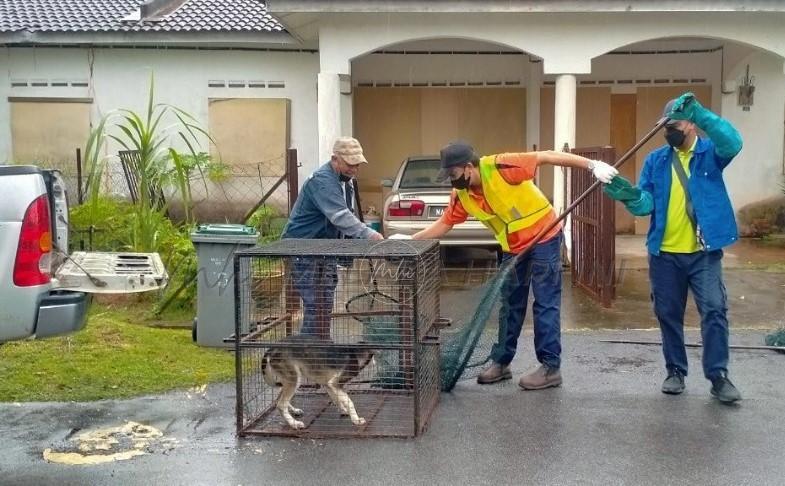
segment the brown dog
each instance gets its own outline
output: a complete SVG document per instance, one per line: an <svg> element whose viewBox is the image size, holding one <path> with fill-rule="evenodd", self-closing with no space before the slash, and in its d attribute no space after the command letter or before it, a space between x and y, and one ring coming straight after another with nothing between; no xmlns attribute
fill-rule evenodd
<svg viewBox="0 0 785 486"><path fill-rule="evenodd" d="M291 401L303 377L324 387L334 403L340 408L343 414L347 414L355 425L364 425L366 420L358 415L351 399L343 388L346 383L357 376L373 359L373 350L347 346L323 347L327 342L315 336L303 335L294 335L278 341L294 345L292 346L270 348L264 355L262 361L262 371L265 382L269 385L282 387L277 403L277 407L289 426L295 429L305 428L304 422L294 419L293 415L301 415L302 411L292 406Z"/></svg>

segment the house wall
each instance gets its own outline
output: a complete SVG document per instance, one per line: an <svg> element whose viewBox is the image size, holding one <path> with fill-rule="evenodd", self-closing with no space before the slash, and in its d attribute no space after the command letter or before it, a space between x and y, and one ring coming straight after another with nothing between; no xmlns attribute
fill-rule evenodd
<svg viewBox="0 0 785 486"><path fill-rule="evenodd" d="M733 122L744 138L744 146L741 152L725 172L725 180L734 205L737 210L750 203L782 195L782 189L785 158L783 151L783 144L785 137L785 77L782 59L762 52L754 52L743 58L729 72L726 78L737 83L744 75L748 63L750 67L750 74L755 77L755 85L754 102L749 111L743 111L742 107L738 106L736 92L722 95L722 114Z"/></svg>
<svg viewBox="0 0 785 486"><path fill-rule="evenodd" d="M376 83L392 83L399 84L422 83L468 83L501 82L526 84L529 77L529 56L519 52L504 54L370 54L354 60L352 64L352 80L353 84ZM488 48L487 43L484 48Z"/></svg>
<svg viewBox="0 0 785 486"><path fill-rule="evenodd" d="M209 98L258 97L287 98L291 100L291 145L299 150L301 181L318 166L316 90L315 82L320 60L319 53L143 49L0 48L0 71L5 79L0 85L0 162L10 161L12 157L9 97L93 98L92 119L120 106L143 111L150 72L155 72L157 99L179 106L192 114L204 125L208 125L207 107ZM779 184L783 170L783 124L785 120L785 77L782 58L774 54L732 43L723 51L675 54L619 55L604 54L591 60L591 73L579 75L578 141L588 144L607 143L604 137L586 137L585 126L595 131L607 125L606 120L597 125L597 118L586 119L581 91L604 87L603 94L633 94L644 88L665 85L656 81L667 79L671 83L687 79L683 87L710 86L711 106L738 126L745 139L745 148L727 171L726 179L735 207L780 194ZM371 54L352 60L352 83L412 84L417 83L481 83L530 89L529 79L532 62L526 54L483 54L425 55ZM722 95L722 80L736 82L743 74L748 62L756 83L755 104L746 113L737 105L735 92ZM550 148L553 143L552 97L544 96L541 103L541 127L538 148ZM208 88L208 80L245 80L284 81L285 88ZM87 82L87 87L11 88L14 79ZM545 93L554 76L545 74ZM656 112L655 108L638 106L637 111ZM545 174L543 186L547 192L549 176ZM638 172L642 160L640 155L635 167ZM641 135L646 127L642 126L635 131ZM608 117L608 108L602 108L603 116ZM672 45L678 47L678 39L671 39ZM527 141L527 149L536 141Z"/></svg>
<svg viewBox="0 0 785 486"><path fill-rule="evenodd" d="M93 123L109 111L119 108L128 108L143 114L146 108L150 74L154 72L156 100L174 105L193 115L204 127L208 127L208 98L285 98L291 100L291 146L298 149L301 165L300 180L317 166L316 79L318 68L318 54L303 52L279 52L224 50L70 48L0 48L0 71L5 79L0 86L0 162L9 161L12 153L8 97L92 97L92 117ZM88 87L29 87L11 88L12 79L86 81ZM208 87L208 80L283 82L283 88L218 88ZM74 147L84 145L84 140L74 141ZM209 151L205 143L202 149Z"/></svg>
<svg viewBox="0 0 785 486"><path fill-rule="evenodd" d="M363 167L358 177L364 207L371 205L381 209L383 192L380 181L384 179L394 179L402 160L412 155L435 155L449 141L460 139L469 141L480 154L522 150L526 135L525 116L526 91L521 88L419 88L375 88L355 87L354 110L355 134L362 143L369 164Z"/></svg>

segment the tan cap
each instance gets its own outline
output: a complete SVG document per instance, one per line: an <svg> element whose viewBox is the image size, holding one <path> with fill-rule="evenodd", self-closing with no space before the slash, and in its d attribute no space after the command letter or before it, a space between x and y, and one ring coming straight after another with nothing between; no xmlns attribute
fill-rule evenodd
<svg viewBox="0 0 785 486"><path fill-rule="evenodd" d="M333 153L341 157L350 165L358 165L362 163L368 163L363 154L363 150L358 140L351 137L341 137L336 140L333 147Z"/></svg>

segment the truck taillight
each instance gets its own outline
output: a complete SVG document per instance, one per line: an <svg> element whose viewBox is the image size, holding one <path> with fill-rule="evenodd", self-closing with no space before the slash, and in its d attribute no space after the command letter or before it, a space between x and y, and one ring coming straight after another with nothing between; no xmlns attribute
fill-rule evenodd
<svg viewBox="0 0 785 486"><path fill-rule="evenodd" d="M13 281L16 286L25 287L45 284L50 282L51 276L51 261L52 239L49 203L46 195L42 195L33 201L27 209L22 223L13 274Z"/></svg>
<svg viewBox="0 0 785 486"><path fill-rule="evenodd" d="M388 216L396 217L423 216L425 205L424 201L418 200L399 200L397 201L393 201L388 207Z"/></svg>

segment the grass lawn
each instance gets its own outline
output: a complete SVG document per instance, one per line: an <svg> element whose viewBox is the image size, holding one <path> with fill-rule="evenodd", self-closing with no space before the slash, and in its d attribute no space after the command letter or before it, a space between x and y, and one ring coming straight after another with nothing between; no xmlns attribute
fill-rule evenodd
<svg viewBox="0 0 785 486"><path fill-rule="evenodd" d="M138 324L140 316L145 314L146 308L139 305L124 307L93 304L86 327L81 331L69 336L49 339L6 343L0 347L0 402L48 401L84 401L129 397L197 386L216 381L231 381L234 376L234 356L229 351L201 348L191 341L191 329L161 329Z"/></svg>

